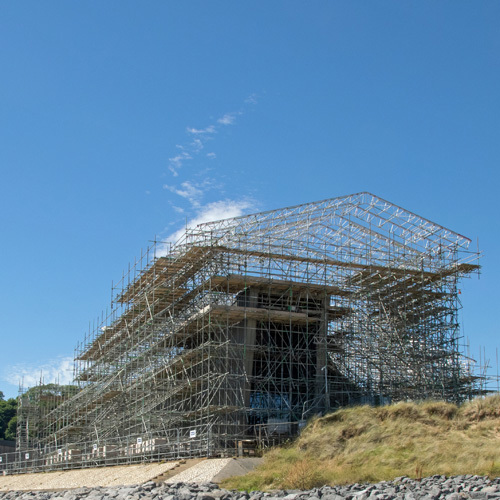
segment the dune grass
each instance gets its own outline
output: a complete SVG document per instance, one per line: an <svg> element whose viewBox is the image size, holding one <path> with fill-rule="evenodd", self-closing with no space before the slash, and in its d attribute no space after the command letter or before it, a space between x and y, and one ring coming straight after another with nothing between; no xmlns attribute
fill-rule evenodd
<svg viewBox="0 0 500 500"><path fill-rule="evenodd" d="M495 476L500 475L500 396L474 400L461 406L443 402L402 403L381 407L360 406L341 410L312 420L297 439L291 444L268 451L261 466L245 476L226 480L224 487L249 490L284 489L308 489L316 486L390 480L403 475L415 478L437 474L451 475L472 474Z"/></svg>

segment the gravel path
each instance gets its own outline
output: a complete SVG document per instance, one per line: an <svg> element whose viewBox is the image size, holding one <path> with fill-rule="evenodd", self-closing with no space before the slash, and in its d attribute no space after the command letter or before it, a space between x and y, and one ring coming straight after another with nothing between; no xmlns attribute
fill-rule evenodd
<svg viewBox="0 0 500 500"><path fill-rule="evenodd" d="M144 464L83 469L42 473L0 476L0 491L17 490L23 490L27 491L34 490L67 489L73 488L105 486L109 487L123 485L134 485L141 484L153 479L176 466L178 462L170 462L161 464Z"/></svg>
<svg viewBox="0 0 500 500"><path fill-rule="evenodd" d="M182 482L187 483L207 483L213 481L214 477L222 471L234 459L230 458L224 458L222 459L216 459L204 460L172 477L165 481L165 483L170 484Z"/></svg>

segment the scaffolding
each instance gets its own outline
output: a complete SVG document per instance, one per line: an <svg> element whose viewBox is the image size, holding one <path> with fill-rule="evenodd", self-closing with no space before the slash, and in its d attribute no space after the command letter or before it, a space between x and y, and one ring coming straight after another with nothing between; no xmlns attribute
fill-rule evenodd
<svg viewBox="0 0 500 500"><path fill-rule="evenodd" d="M76 394L59 394L57 402L43 405L43 394L20 399L18 443L20 460L25 449L38 457L39 466L83 466L105 460L117 461L152 457L209 456L231 454L245 443L257 442L261 445L294 436L308 417L351 404L383 404L400 400L441 399L458 403L482 391L460 346L458 283L464 277L479 271L478 254L469 250L469 239L372 194L365 192L332 199L203 224L191 229L173 246L154 242L112 288L112 308L94 326L75 350L75 372Z"/></svg>

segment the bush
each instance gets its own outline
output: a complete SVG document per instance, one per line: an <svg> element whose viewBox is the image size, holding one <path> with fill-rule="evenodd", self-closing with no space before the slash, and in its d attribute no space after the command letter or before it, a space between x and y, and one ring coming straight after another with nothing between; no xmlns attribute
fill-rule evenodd
<svg viewBox="0 0 500 500"><path fill-rule="evenodd" d="M325 484L325 477L318 465L316 462L308 459L303 459L294 463L291 467L283 482L283 487L290 489L295 489L306 490L321 486Z"/></svg>

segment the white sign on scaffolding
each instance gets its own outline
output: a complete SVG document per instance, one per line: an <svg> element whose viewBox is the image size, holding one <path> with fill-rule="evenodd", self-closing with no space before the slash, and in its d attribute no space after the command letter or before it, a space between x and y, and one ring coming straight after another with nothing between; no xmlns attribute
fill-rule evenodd
<svg viewBox="0 0 500 500"><path fill-rule="evenodd" d="M189 437L191 438L195 438L196 436L196 430L190 430Z"/></svg>

